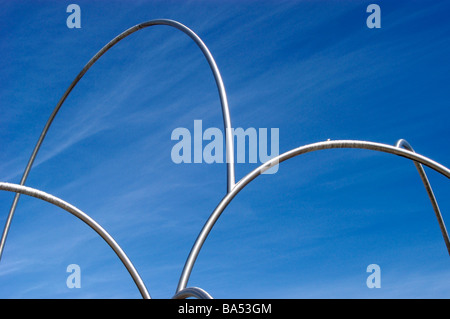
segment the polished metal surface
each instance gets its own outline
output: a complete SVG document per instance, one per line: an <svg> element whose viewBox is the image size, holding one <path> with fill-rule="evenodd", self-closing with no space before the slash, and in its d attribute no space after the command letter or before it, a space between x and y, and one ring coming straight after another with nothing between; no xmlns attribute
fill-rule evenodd
<svg viewBox="0 0 450 319"><path fill-rule="evenodd" d="M278 164L294 157L311 152L321 150L341 148L364 149L388 153L404 157L427 166L449 178L450 178L450 169L428 158L411 151L394 146L379 143L353 140L341 140L320 142L299 147L284 153L268 161L252 171L235 184L235 188L225 196L207 220L197 238L193 246L187 259L178 283L177 292L185 288L187 284L195 262L202 247L210 232L224 210L236 195L246 186L265 171Z"/></svg>
<svg viewBox="0 0 450 319"><path fill-rule="evenodd" d="M164 25L173 27L185 33L196 43L203 53L213 73L220 97L225 133L227 168L227 191L229 192L233 188L235 181L234 154L234 146L229 108L225 89L221 75L214 59L206 45L203 42L193 31L182 24L176 21L165 19L159 19L146 22L133 26L116 37L95 54L76 77L60 99L47 121L35 147L30 157L20 182L20 185L24 185L26 181L38 152L53 121L58 112L72 90L84 75L98 59L117 43L123 39L137 31L151 26L160 25ZM20 195L18 192L15 196L6 221L0 242L0 259L1 259L13 216L17 206Z"/></svg>
<svg viewBox="0 0 450 319"><path fill-rule="evenodd" d="M424 185L430 200L441 230L449 255L450 255L450 242L449 237L443 218L433 191L431 185L423 167L421 163L414 162L414 163ZM404 139L400 139L396 144L396 147L403 148L414 152L414 150L408 142Z"/></svg>
<svg viewBox="0 0 450 319"><path fill-rule="evenodd" d="M14 192L18 194L22 194L37 198L45 201L61 208L65 210L80 219L99 234L114 251L125 266L130 274L144 299L150 299L150 295L144 283L139 274L125 253L109 233L105 230L94 220L88 215L74 206L64 201L59 198L39 190L22 185L0 182L0 190Z"/></svg>
<svg viewBox="0 0 450 319"><path fill-rule="evenodd" d="M190 297L193 297L199 299L213 299L213 297L203 289L196 287L189 287L183 289L175 294L172 299L186 299Z"/></svg>

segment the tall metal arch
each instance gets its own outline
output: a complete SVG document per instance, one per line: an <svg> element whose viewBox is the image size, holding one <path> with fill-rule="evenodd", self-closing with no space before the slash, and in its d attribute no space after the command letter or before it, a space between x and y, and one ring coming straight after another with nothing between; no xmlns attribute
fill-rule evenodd
<svg viewBox="0 0 450 319"><path fill-rule="evenodd" d="M220 97L225 133L227 168L227 192L230 192L235 183L234 148L230 115L227 97L223 81L215 61L208 48L198 36L190 29L177 21L166 19L158 19L145 22L132 27L117 36L107 44L93 56L76 77L65 92L57 104L46 123L30 157L20 182L20 185L24 185L38 152L53 121L64 102L72 90L85 74L98 59L116 44L128 36L139 30L156 25L164 25L173 27L183 32L193 40L201 50L205 57L213 73ZM0 260L2 255L11 223L14 214L20 197L20 193L16 193L6 221L0 242Z"/></svg>
<svg viewBox="0 0 450 319"><path fill-rule="evenodd" d="M8 183L0 182L0 190L14 192L17 194L22 194L37 198L59 207L65 210L81 220L99 234L114 251L127 269L134 281L144 299L150 299L150 295L144 283L139 274L125 253L109 233L105 230L93 219L88 215L79 209L57 197L54 196L37 189L21 185Z"/></svg>
<svg viewBox="0 0 450 319"><path fill-rule="evenodd" d="M388 153L404 157L429 167L450 179L450 169L428 158L409 150L403 149L399 147L380 143L352 140L337 140L335 141L327 141L315 143L299 147L286 152L270 160L256 168L240 180L235 186L232 191L225 195L219 204L212 213L200 232L191 250L187 259L178 283L177 293L185 289L196 260L204 243L215 224L225 209L238 193L253 180L272 167L282 162L297 156L311 152L320 150L341 148L364 149ZM447 243L449 239L448 234L443 232L444 239ZM450 254L450 248L447 246L449 254Z"/></svg>

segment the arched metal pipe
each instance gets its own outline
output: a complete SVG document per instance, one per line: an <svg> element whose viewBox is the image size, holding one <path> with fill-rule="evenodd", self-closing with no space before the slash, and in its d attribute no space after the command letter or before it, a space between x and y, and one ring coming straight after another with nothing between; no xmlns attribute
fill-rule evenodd
<svg viewBox="0 0 450 319"><path fill-rule="evenodd" d="M233 190L226 195L212 213L199 234L188 256L178 283L177 292L181 291L185 288L187 284L194 265L200 251L207 237L218 219L224 210L236 195L246 186L265 171L282 162L294 157L311 152L320 150L341 148L364 149L388 153L404 157L427 166L450 179L450 169L424 156L418 154L414 152L397 147L385 144L372 142L351 140L337 140L335 141L327 141L310 144L293 149L278 156L261 165L237 182Z"/></svg>
<svg viewBox="0 0 450 319"><path fill-rule="evenodd" d="M450 256L450 242L448 233L444 222L436 199L430 183L423 167L421 163L414 162L414 163L424 185L434 210L437 219L446 245L449 254ZM400 139L396 144L396 147L404 148L413 152L415 151L410 144L404 139Z"/></svg>
<svg viewBox="0 0 450 319"><path fill-rule="evenodd" d="M65 100L76 85L84 75L98 59L117 43L128 36L141 29L152 26L159 25L164 25L173 27L185 33L196 43L203 53L213 73L218 90L221 104L225 131L226 152L227 166L227 191L230 192L234 186L235 182L234 146L229 108L225 89L221 75L214 59L206 45L203 42L191 29L176 21L165 19L159 19L153 20L136 25L130 28L117 36L95 54L76 77L65 92L54 109L47 122L30 157L20 182L20 185L24 185L29 174L31 168L43 141L54 119ZM13 216L17 206L20 195L18 192L15 196L6 221L0 242L0 260L2 255Z"/></svg>
<svg viewBox="0 0 450 319"><path fill-rule="evenodd" d="M190 297L193 297L199 299L213 299L213 298L209 293L202 289L197 287L189 287L183 289L175 294L172 299L186 299Z"/></svg>
<svg viewBox="0 0 450 319"><path fill-rule="evenodd" d="M39 190L21 185L8 183L0 182L0 190L14 192L34 197L43 200L59 207L65 210L80 219L99 234L115 252L127 269L134 281L144 299L151 299L150 295L144 283L139 274L125 253L109 233L105 230L94 220L89 216L74 206L54 196Z"/></svg>

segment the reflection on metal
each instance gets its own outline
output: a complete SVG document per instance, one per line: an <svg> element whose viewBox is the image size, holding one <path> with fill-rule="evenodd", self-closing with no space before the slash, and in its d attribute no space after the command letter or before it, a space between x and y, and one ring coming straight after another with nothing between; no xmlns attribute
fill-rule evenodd
<svg viewBox="0 0 450 319"><path fill-rule="evenodd" d="M424 185L433 207L436 216L447 248L449 254L450 256L450 242L449 237L436 199L430 183L423 167L421 163L414 162L415 166L418 171ZM414 151L410 144L404 139L401 139L397 142L396 147L402 147L413 152Z"/></svg>
<svg viewBox="0 0 450 319"><path fill-rule="evenodd" d="M415 161L427 166L449 178L450 178L450 169L428 158L411 151L388 145L379 143L351 140L337 140L335 141L328 141L311 144L293 149L278 156L268 161L252 171L240 180L235 186L232 191L227 194L212 213L199 234L196 241L193 246L186 262L178 284L177 291L180 291L186 287L188 281L195 262L202 247L207 237L218 219L224 210L236 195L253 180L265 171L278 164L293 157L315 151L328 149L343 148L365 149L388 153L404 157Z"/></svg>
<svg viewBox="0 0 450 319"><path fill-rule="evenodd" d="M125 253L108 232L101 227L98 223L89 216L74 206L54 196L39 190L21 185L8 183L0 182L0 190L9 191L34 197L46 201L65 210L80 219L94 230L106 241L123 263L132 277L140 292L143 298L150 299L150 296L145 285L137 271Z"/></svg>
<svg viewBox="0 0 450 319"><path fill-rule="evenodd" d="M200 48L207 60L213 73L219 93L225 130L226 155L227 163L227 193L207 220L200 232L187 258L173 299L183 299L191 297L202 299L212 299L211 295L201 288L195 287L186 288L188 281L196 260L203 245L212 229L224 210L240 191L257 177L267 170L276 165L291 158L314 151L339 148L362 149L377 151L400 156L414 161L430 198L450 255L450 241L437 202L422 166L425 165L450 179L450 169L422 155L415 153L411 146L404 140L399 140L396 146L365 141L349 140L324 141L295 148L276 157L259 166L244 177L237 183L235 183L234 148L231 123L226 93L220 73L214 60L207 47L195 33L185 26L173 20L160 19L142 23L127 30L116 37L100 50L86 65L67 89L50 116L41 134L24 171L20 184L14 184L0 182L0 190L15 192L16 194L7 219L0 244L0 259L2 254L12 218L18 202L20 194L31 196L46 201L67 211L80 219L97 232L115 252L130 273L143 298L149 299L150 295L137 271L124 252L111 236L97 223L85 213L68 203L56 197L37 189L24 186L29 173L38 152L51 124L62 105L74 87L95 62L112 47L127 36L143 28L156 25L167 25L182 31L190 37Z"/></svg>
<svg viewBox="0 0 450 319"><path fill-rule="evenodd" d="M204 290L200 288L196 287L189 287L181 290L174 295L172 299L186 299L190 297L193 297L199 299L213 299L211 295Z"/></svg>
<svg viewBox="0 0 450 319"><path fill-rule="evenodd" d="M153 20L139 24L123 32L112 40L93 56L73 81L55 107L46 124L30 157L20 182L20 185L24 185L29 174L31 168L44 139L54 119L62 105L70 93L83 76L98 59L118 42L137 31L144 28L157 25L164 25L173 27L185 33L196 43L203 53L209 64L214 76L219 93L225 130L227 169L227 192L233 188L235 181L234 156L234 150L230 116L228 102L225 89L221 75L213 57L207 47L199 37L191 30L182 24L172 20L160 19L158 20ZM0 259L3 252L10 226L20 196L17 192L14 199L5 224L0 243Z"/></svg>

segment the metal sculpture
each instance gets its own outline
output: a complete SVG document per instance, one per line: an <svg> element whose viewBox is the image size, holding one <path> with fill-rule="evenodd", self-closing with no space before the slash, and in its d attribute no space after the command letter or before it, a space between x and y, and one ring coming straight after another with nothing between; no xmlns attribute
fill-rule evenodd
<svg viewBox="0 0 450 319"><path fill-rule="evenodd" d="M404 157L425 165L431 168L450 179L450 170L442 165L414 152L402 149L397 147L384 144L371 142L350 140L338 140L334 141L328 141L311 144L293 149L278 156L272 159L255 169L240 180L235 186L232 191L227 194L222 200L210 216L200 233L193 247L185 264L178 286L177 292L185 288L196 259L200 251L202 246L214 225L226 207L239 192L253 180L271 167L289 159L310 152L321 150L337 148L351 148L373 150L392 154ZM449 241L447 232L443 233L446 243ZM437 220L444 225L442 219ZM450 254L450 247L447 246L449 254Z"/></svg>
<svg viewBox="0 0 450 319"><path fill-rule="evenodd" d="M59 198L39 190L21 185L0 182L0 190L14 192L17 194L22 194L34 197L45 201L61 208L65 210L81 220L98 233L107 243L111 247L127 269L137 286L143 298L149 299L150 295L145 285L137 271L125 253L109 233L105 230L94 220L88 215L74 206L64 201Z"/></svg>
<svg viewBox="0 0 450 319"><path fill-rule="evenodd" d="M19 185L24 185L30 172L31 168L48 131L55 117L70 93L84 75L99 58L120 41L135 32L145 28L157 25L164 25L173 27L185 33L196 43L203 53L209 64L214 76L219 93L222 110L225 132L226 143L227 173L227 190L231 191L235 183L234 162L234 151L230 116L227 97L224 85L218 68L208 48L198 36L191 30L182 24L176 21L165 19L153 20L136 25L132 27L120 34L112 40L93 56L72 82L59 101L48 119L31 155L27 164ZM12 219L16 209L20 195L18 192L14 199L8 215L0 243L0 260L2 255Z"/></svg>
<svg viewBox="0 0 450 319"><path fill-rule="evenodd" d="M49 118L31 155L23 174L20 184L14 184L0 182L0 190L14 192L16 193L6 221L0 244L0 259L2 254L13 216L21 194L31 196L50 203L67 211L83 221L100 235L115 252L127 269L144 299L149 299L150 295L145 285L134 266L124 252L112 237L96 222L88 215L72 205L55 196L46 193L40 190L24 186L38 152L49 129L60 108L72 90L84 75L99 58L117 43L131 34L141 29L156 25L164 25L173 27L185 33L196 43L203 53L212 70L219 93L224 124L227 166L227 190L226 194L212 213L201 230L187 258L173 299L182 299L192 297L203 299L212 299L211 295L201 288L186 286L198 255L211 230L225 209L238 193L257 177L270 168L294 157L314 151L341 148L364 149L387 153L407 158L414 162L426 189L436 215L447 249L450 255L450 240L436 199L422 165L427 166L450 179L450 169L422 155L415 153L409 143L402 139L394 146L366 141L346 140L325 141L298 147L284 153L268 161L249 173L235 184L234 148L230 115L225 88L218 68L209 50L200 38L191 30L179 22L165 19L159 19L138 24L118 35L93 56L77 76L62 96Z"/></svg>

